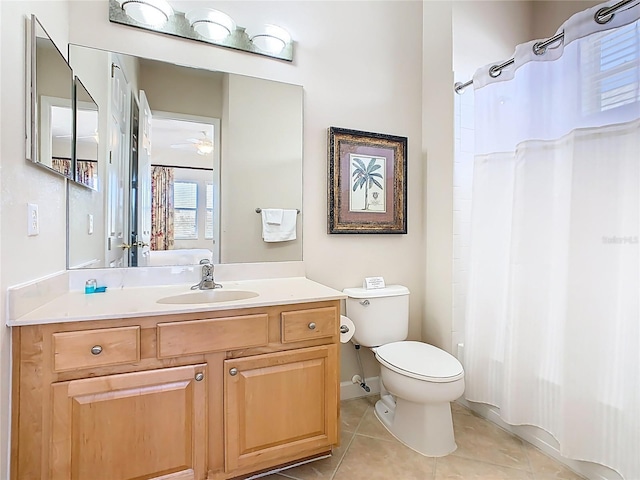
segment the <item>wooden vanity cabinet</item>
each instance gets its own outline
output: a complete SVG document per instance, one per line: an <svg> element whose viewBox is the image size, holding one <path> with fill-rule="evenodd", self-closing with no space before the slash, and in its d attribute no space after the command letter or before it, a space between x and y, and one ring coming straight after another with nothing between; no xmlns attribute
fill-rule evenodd
<svg viewBox="0 0 640 480"><path fill-rule="evenodd" d="M332 301L187 314L13 327L13 382L11 479L19 480L226 480L325 454L338 443L339 385L339 301Z"/></svg>
<svg viewBox="0 0 640 480"><path fill-rule="evenodd" d="M169 474L172 480L196 480L205 478L206 412L206 364L195 365L104 376L53 383L51 400L52 408L50 478L54 480L84 479L99 480L130 479L167 479Z"/></svg>
<svg viewBox="0 0 640 480"><path fill-rule="evenodd" d="M310 452L325 449L338 442L336 406L337 386L334 377L337 370L337 346L332 344L229 360L225 361L225 377L226 466L229 471L260 465L266 462L275 462L282 458L292 458L302 451Z"/></svg>

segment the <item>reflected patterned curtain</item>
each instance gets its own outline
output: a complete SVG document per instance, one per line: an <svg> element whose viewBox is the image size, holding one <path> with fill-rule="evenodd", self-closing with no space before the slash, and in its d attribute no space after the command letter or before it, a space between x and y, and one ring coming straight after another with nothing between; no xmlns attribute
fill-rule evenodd
<svg viewBox="0 0 640 480"><path fill-rule="evenodd" d="M57 171L68 177L71 176L71 159L67 158L58 158L54 157L52 160L52 168Z"/></svg>
<svg viewBox="0 0 640 480"><path fill-rule="evenodd" d="M76 180L79 182L92 188L97 188L97 162L90 160L77 160L76 165Z"/></svg>
<svg viewBox="0 0 640 480"><path fill-rule="evenodd" d="M174 244L174 222L173 193L174 175L173 168L155 166L151 168L151 182L152 202L151 207L152 213L151 224L151 242L150 246L151 250L168 250L173 248Z"/></svg>

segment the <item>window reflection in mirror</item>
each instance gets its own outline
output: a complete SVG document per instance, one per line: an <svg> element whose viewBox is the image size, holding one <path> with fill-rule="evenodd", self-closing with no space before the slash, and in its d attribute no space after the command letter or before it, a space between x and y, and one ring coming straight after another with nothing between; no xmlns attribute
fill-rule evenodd
<svg viewBox="0 0 640 480"><path fill-rule="evenodd" d="M31 160L38 164L73 179L72 151L73 145L73 120L72 107L73 77L72 70L63 56L36 17L32 16L32 33L32 80L32 130L31 135L32 143Z"/></svg>
<svg viewBox="0 0 640 480"><path fill-rule="evenodd" d="M151 129L154 148L151 166L152 227L149 265L197 264L204 257L215 263L219 263L219 207L219 176L214 172L215 154L220 152L213 139L218 139L219 121L215 119L196 121L189 121L178 118L170 118L168 113L164 113L167 117L160 115L153 116Z"/></svg>
<svg viewBox="0 0 640 480"><path fill-rule="evenodd" d="M75 163L76 167L75 172L75 180L79 183L93 189L98 189L99 114L98 106L80 79L75 76Z"/></svg>

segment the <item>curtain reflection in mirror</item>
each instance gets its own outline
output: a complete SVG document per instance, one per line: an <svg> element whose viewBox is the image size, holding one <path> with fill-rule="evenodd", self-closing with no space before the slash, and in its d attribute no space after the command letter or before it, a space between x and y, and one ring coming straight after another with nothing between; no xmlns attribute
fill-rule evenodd
<svg viewBox="0 0 640 480"><path fill-rule="evenodd" d="M98 176L98 162L95 160L84 160L78 159L76 162L76 181L83 184L95 189L97 188Z"/></svg>
<svg viewBox="0 0 640 480"><path fill-rule="evenodd" d="M71 172L71 158L60 158L52 157L52 163L51 167L55 170L61 173L65 176L70 176Z"/></svg>
<svg viewBox="0 0 640 480"><path fill-rule="evenodd" d="M152 199L152 207L151 250L168 250L173 248L174 244L174 222L173 191L174 175L173 168L158 166L151 167Z"/></svg>

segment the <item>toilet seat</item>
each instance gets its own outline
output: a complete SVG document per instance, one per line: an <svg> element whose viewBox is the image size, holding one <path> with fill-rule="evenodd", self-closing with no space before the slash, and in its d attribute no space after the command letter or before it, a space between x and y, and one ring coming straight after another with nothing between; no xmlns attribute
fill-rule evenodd
<svg viewBox="0 0 640 480"><path fill-rule="evenodd" d="M383 345L375 349L375 357L388 368L403 375L426 381L440 383L456 381L464 376L463 367L457 359L447 352L429 344L413 341L400 341Z"/></svg>

